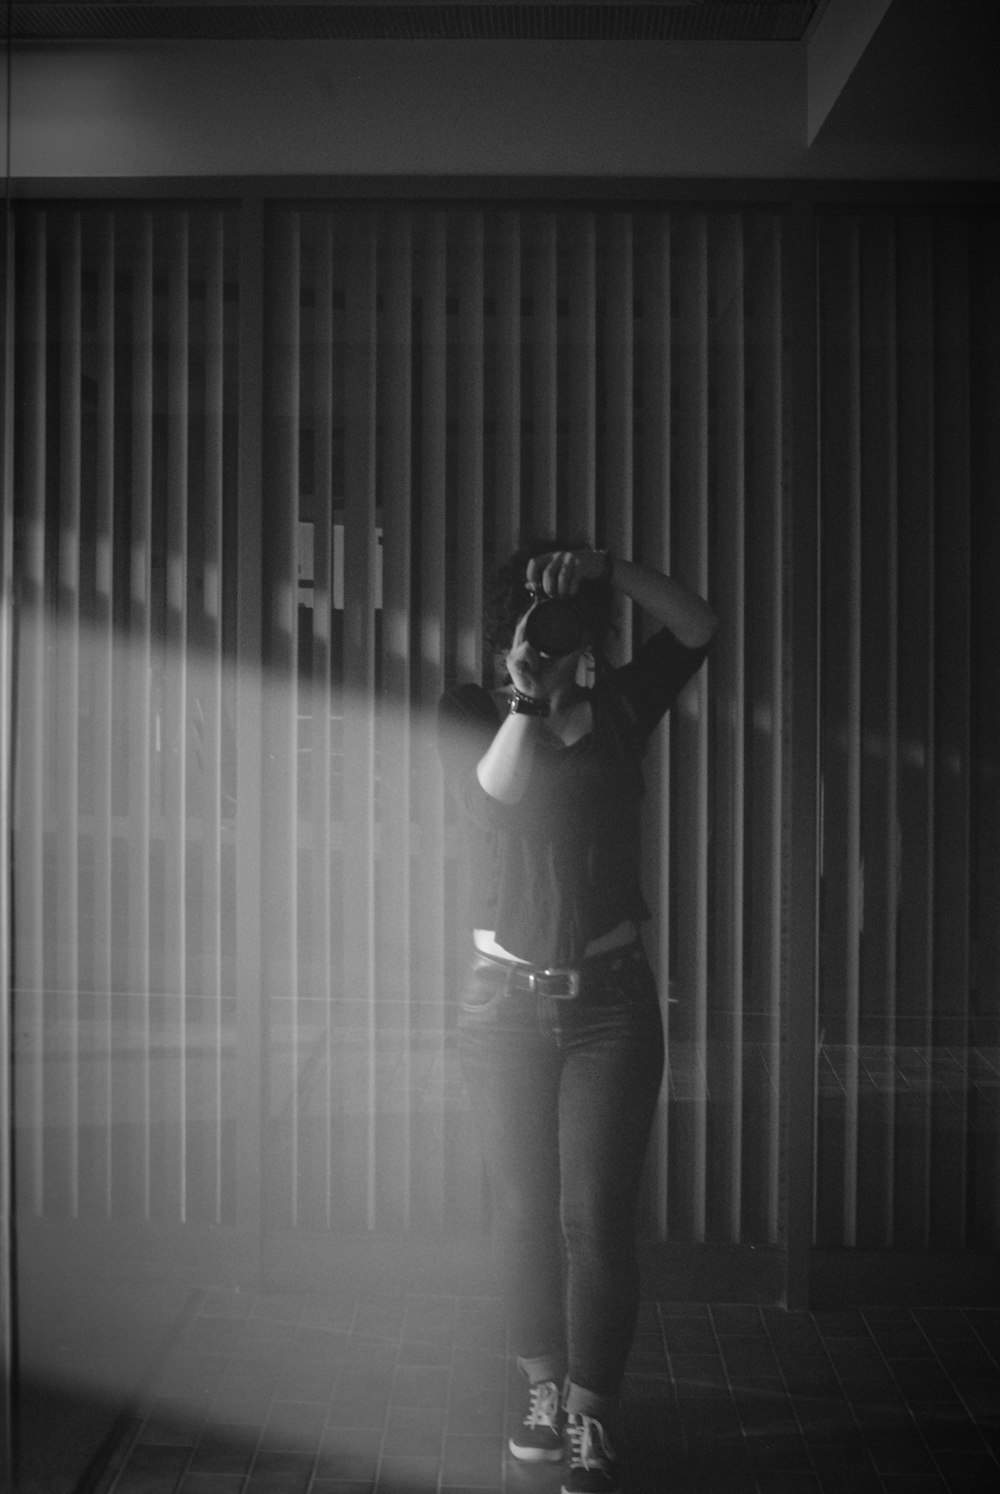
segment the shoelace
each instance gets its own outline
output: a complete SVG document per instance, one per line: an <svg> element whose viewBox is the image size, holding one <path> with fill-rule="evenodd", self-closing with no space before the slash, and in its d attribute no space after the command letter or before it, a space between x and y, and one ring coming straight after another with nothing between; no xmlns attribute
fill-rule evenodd
<svg viewBox="0 0 1000 1494"><path fill-rule="evenodd" d="M613 1461L614 1455L610 1441L600 1422L584 1414L570 1416L567 1432L571 1448L571 1466L578 1466L585 1470L605 1469Z"/></svg>
<svg viewBox="0 0 1000 1494"><path fill-rule="evenodd" d="M542 1381L531 1385L528 1414L525 1418L525 1425L532 1428L544 1425L555 1429L559 1408L559 1389L553 1381Z"/></svg>

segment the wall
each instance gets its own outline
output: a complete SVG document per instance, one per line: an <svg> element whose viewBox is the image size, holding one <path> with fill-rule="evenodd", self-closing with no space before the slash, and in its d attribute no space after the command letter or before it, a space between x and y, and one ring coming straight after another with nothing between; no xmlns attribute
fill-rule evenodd
<svg viewBox="0 0 1000 1494"><path fill-rule="evenodd" d="M787 45L691 44L665 48L643 44L393 43L320 44L197 43L37 48L18 52L14 69L12 170L15 177L353 173L767 175L794 171L803 154L805 52Z"/></svg>
<svg viewBox="0 0 1000 1494"><path fill-rule="evenodd" d="M865 33L845 39L833 24L844 8L831 8L809 43L565 43L561 42L135 43L18 47L13 59L11 170L15 178L219 175L523 175L703 178L994 179L1000 169L996 104L981 0L964 0L946 28L926 0L893 6L864 47Z"/></svg>

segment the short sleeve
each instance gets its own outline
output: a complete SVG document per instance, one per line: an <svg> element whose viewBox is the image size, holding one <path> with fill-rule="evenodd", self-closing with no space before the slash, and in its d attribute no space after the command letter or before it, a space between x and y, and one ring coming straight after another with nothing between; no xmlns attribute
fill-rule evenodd
<svg viewBox="0 0 1000 1494"><path fill-rule="evenodd" d="M438 716L438 749L444 772L445 786L466 809L474 823L487 828L510 818L512 809L493 799L481 788L476 771L477 765L492 741L500 724L495 706L490 696L480 685L465 684L447 692L440 702Z"/></svg>
<svg viewBox="0 0 1000 1494"><path fill-rule="evenodd" d="M663 628L651 636L637 651L627 664L612 672L615 689L646 736L650 735L677 696L702 665L709 651L709 643L692 649L680 642L668 628Z"/></svg>

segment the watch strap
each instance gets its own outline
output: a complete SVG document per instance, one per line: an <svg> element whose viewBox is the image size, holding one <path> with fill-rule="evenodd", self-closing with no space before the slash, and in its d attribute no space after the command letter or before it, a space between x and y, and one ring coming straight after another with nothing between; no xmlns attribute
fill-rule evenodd
<svg viewBox="0 0 1000 1494"><path fill-rule="evenodd" d="M510 698L509 713L546 718L550 712L549 701L543 697L533 697L523 693L514 688Z"/></svg>

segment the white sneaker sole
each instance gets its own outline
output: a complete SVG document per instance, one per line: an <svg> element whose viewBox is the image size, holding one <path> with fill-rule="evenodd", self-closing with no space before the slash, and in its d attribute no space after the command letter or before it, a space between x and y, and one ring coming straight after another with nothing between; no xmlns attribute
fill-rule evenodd
<svg viewBox="0 0 1000 1494"><path fill-rule="evenodd" d="M511 1455L519 1461L533 1463L546 1462L557 1463L564 1461L564 1453L562 1449L547 1449L525 1447L515 1444L512 1437L508 1442L508 1447Z"/></svg>

